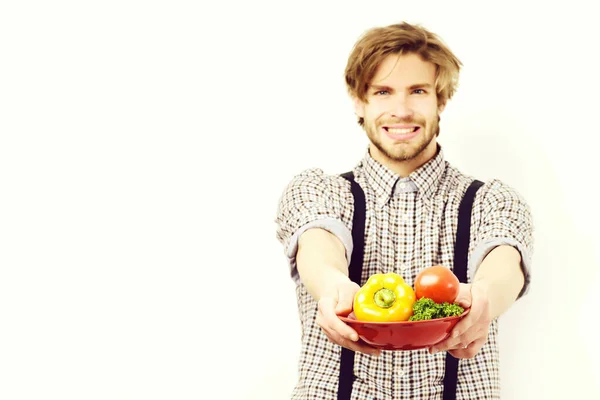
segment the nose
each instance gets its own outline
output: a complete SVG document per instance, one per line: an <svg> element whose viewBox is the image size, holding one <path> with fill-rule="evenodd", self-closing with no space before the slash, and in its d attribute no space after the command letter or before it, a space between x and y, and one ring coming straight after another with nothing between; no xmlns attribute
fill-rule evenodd
<svg viewBox="0 0 600 400"><path fill-rule="evenodd" d="M408 102L406 97L402 96L403 97L396 97L393 101L390 111L391 116L402 120L407 119L412 119L414 113Z"/></svg>

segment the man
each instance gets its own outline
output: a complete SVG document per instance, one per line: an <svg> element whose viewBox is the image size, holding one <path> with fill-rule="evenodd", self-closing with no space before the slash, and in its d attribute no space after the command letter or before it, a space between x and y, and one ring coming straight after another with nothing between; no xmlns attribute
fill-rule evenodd
<svg viewBox="0 0 600 400"><path fill-rule="evenodd" d="M359 340L355 331L336 317L350 311L359 285L349 279L349 266L354 245L352 237L354 202L350 182L342 176L325 174L321 169L308 169L293 178L282 195L277 214L277 237L284 246L295 282L302 329L302 343L298 382L293 392L292 399L337 399L340 386L340 360L343 348L355 351L350 385L351 399L440 399L444 398L473 399L498 398L500 394L497 339L497 318L528 290L532 245L532 219L528 205L518 193L499 180L490 180L477 190L472 207L468 263L468 283L461 284L458 302L471 310L455 327L450 338L432 348L412 351L380 351ZM420 26L403 23L367 31L356 44L349 58L345 72L348 91L354 102L355 113L370 142L364 158L353 168L354 179L364 191L366 206L362 284L374 273L396 272L412 287L419 270L436 264L453 268L459 205L473 179L453 168L444 158L441 146L437 143L440 115L455 91L461 63L439 37ZM455 393L443 393L447 353L459 360Z"/></svg>

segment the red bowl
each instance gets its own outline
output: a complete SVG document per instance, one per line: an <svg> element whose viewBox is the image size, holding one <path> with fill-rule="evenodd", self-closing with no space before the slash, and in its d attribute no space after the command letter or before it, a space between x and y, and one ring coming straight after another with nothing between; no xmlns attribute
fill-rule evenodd
<svg viewBox="0 0 600 400"><path fill-rule="evenodd" d="M386 322L376 322L358 321L353 313L345 317L339 316L340 319L356 331L360 338L365 342L374 347L386 350L413 350L427 348L439 343L447 338L455 325L468 313L468 308L459 316L448 317L430 320L416 321Z"/></svg>

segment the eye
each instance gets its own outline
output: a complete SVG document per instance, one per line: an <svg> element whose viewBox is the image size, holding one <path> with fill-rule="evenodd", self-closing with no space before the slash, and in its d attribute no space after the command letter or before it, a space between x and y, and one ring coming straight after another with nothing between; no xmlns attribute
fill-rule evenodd
<svg viewBox="0 0 600 400"><path fill-rule="evenodd" d="M413 91L413 93L420 94L426 94L427 92L423 89L417 89Z"/></svg>
<svg viewBox="0 0 600 400"><path fill-rule="evenodd" d="M383 95L388 94L390 93L386 90L381 90L377 91L373 94L378 95Z"/></svg>

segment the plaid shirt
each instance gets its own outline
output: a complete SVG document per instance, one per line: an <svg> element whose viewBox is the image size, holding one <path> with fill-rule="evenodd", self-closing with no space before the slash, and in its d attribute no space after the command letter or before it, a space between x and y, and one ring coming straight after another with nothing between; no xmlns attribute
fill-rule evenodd
<svg viewBox="0 0 600 400"><path fill-rule="evenodd" d="M393 272L400 274L409 285L413 286L416 275L423 268L438 264L452 268L455 237L459 204L465 191L473 179L456 170L444 160L442 149L438 146L438 153L433 159L405 178L401 178L366 154L353 171L356 179L365 192L366 208L365 250L362 284L371 274ZM352 252L352 235L353 200L349 182L337 175L325 175L321 169L308 169L293 178L281 197L276 220L278 240L283 244L296 285L297 300L302 328L299 378L291 399L337 399L341 347L329 341L316 323L317 304L299 279L295 262L298 238L307 228L320 227L333 233L344 243L348 261ZM382 351L380 358L356 352L354 368L355 380L351 399L408 399L442 399L445 351L432 355L425 349L412 351ZM499 180L490 180L478 191L473 205L468 274L470 281L484 257L496 246L506 244L516 247L521 253L526 285L519 296L527 292L530 280L529 267L532 250L532 219L528 205L518 193ZM475 358L460 360L458 374L457 399L494 399L500 396L499 378L498 329L497 320L492 320L487 341Z"/></svg>

